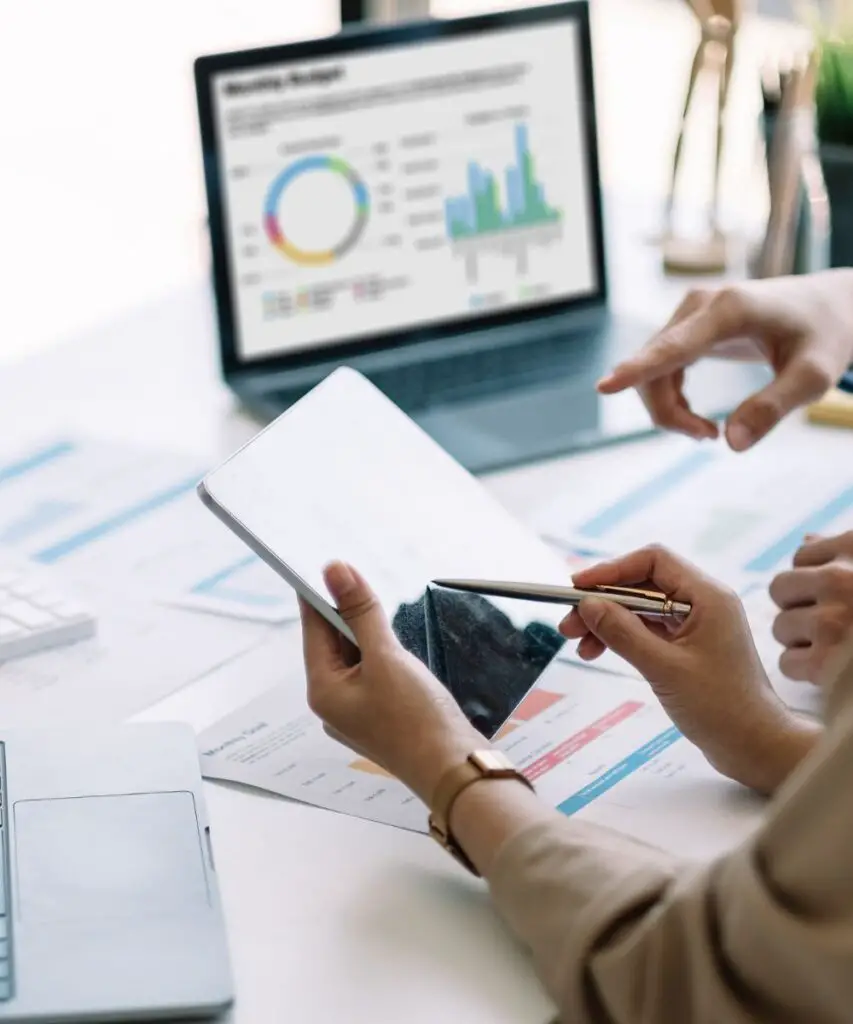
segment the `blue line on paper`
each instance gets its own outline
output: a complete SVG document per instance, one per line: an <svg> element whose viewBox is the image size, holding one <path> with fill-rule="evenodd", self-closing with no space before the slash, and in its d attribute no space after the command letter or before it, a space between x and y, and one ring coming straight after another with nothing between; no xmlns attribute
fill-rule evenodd
<svg viewBox="0 0 853 1024"><path fill-rule="evenodd" d="M699 449L690 453L656 476L651 478L623 496L611 506L600 511L585 523L578 527L578 532L587 537L601 537L648 505L659 499L662 493L673 488L714 460L716 456L712 451Z"/></svg>
<svg viewBox="0 0 853 1024"><path fill-rule="evenodd" d="M78 511L80 507L80 503L57 500L48 500L36 504L26 515L5 524L0 530L0 544L9 545L20 544L41 531L51 528L68 516Z"/></svg>
<svg viewBox="0 0 853 1024"><path fill-rule="evenodd" d="M579 811L628 776L642 767L682 737L677 728L671 727L645 744L563 802L558 806L558 810L567 815L571 815Z"/></svg>
<svg viewBox="0 0 853 1024"><path fill-rule="evenodd" d="M0 485L21 476L31 471L39 468L69 453L74 450L74 444L68 441L61 441L38 450L25 457L4 465L0 465Z"/></svg>
<svg viewBox="0 0 853 1024"><path fill-rule="evenodd" d="M836 517L853 507L853 485L842 492L822 507L812 512L796 527L751 560L745 567L747 571L763 572L774 570L783 559L792 556L801 544L806 533L819 532L829 525Z"/></svg>
<svg viewBox="0 0 853 1024"><path fill-rule="evenodd" d="M218 571L214 574L202 580L192 588L192 592L197 593L210 593L222 582L230 577L239 570L248 566L257 560L256 555L249 555L230 565Z"/></svg>
<svg viewBox="0 0 853 1024"><path fill-rule="evenodd" d="M76 533L33 555L34 560L46 565L54 564L77 551L169 504L195 488L199 478L198 473L191 478L182 481L134 505L120 511L104 520Z"/></svg>
<svg viewBox="0 0 853 1024"><path fill-rule="evenodd" d="M284 595L268 594L245 590L238 587L221 585L240 571L260 561L255 555L249 555L197 583L192 589L192 593L200 594L249 606L268 606L272 607L282 604L284 600Z"/></svg>

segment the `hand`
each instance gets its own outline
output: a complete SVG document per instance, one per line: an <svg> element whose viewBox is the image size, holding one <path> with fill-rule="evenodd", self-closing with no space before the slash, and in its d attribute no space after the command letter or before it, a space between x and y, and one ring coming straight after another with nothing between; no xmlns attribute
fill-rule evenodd
<svg viewBox="0 0 853 1024"><path fill-rule="evenodd" d="M325 581L342 617L356 636L358 651L316 611L303 602L301 606L304 655L307 676L309 705L334 737L385 768L429 805L436 785L445 771L488 743L472 728L450 694L420 661L401 647L372 591L357 571L339 561L326 568Z"/></svg>
<svg viewBox="0 0 853 1024"><path fill-rule="evenodd" d="M825 538L809 537L794 555L793 569L776 575L770 586L770 596L781 610L774 621L773 635L786 649L780 657L779 665L782 672L791 679L817 683L827 662L853 632L853 530L835 537Z"/></svg>
<svg viewBox="0 0 853 1024"><path fill-rule="evenodd" d="M715 423L692 410L683 392L685 369L705 356L760 359L770 364L776 379L744 401L727 419L725 434L730 447L736 451L747 450L792 410L816 399L837 382L853 360L853 270L834 270L816 274L750 281L715 291L691 291L662 330L633 358L617 366L598 386L601 393L612 394L636 386L656 425L698 438L716 438L720 431Z"/></svg>
<svg viewBox="0 0 853 1024"><path fill-rule="evenodd" d="M675 600L691 603L693 611L677 629L643 618L602 598L587 598L560 623L563 636L580 640L578 652L589 661L610 648L642 672L678 729L704 752L711 764L724 774L762 792L772 792L805 755L816 737L817 729L792 715L774 692L759 660L740 601L731 591L701 574L696 568L663 549L651 547L577 573L572 578L576 586L649 584Z"/></svg>

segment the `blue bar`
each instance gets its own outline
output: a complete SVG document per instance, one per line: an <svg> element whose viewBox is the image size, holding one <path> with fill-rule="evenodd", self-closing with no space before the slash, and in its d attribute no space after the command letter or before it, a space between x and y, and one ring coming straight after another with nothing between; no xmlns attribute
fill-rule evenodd
<svg viewBox="0 0 853 1024"><path fill-rule="evenodd" d="M506 179L507 201L510 222L515 222L522 210L522 202L519 171L517 167L508 167L506 171Z"/></svg>
<svg viewBox="0 0 853 1024"><path fill-rule="evenodd" d="M716 457L709 449L693 451L657 476L650 479L631 491L608 508L601 511L585 523L578 527L578 532L590 537L600 537L634 515L642 509L658 500L663 492L670 490L687 478L702 469ZM665 528L662 522L661 529Z"/></svg>
<svg viewBox="0 0 853 1024"><path fill-rule="evenodd" d="M74 443L63 441L39 450L18 461L0 467L0 485L43 466L63 456L71 453L75 447Z"/></svg>
<svg viewBox="0 0 853 1024"><path fill-rule="evenodd" d="M612 788L618 783L653 759L682 737L681 733L673 726L653 739L611 768L558 806L558 810L567 815L572 815Z"/></svg>
<svg viewBox="0 0 853 1024"><path fill-rule="evenodd" d="M782 560L792 556L801 544L806 533L819 533L837 517L853 506L853 487L852 485L821 508L813 512L797 526L772 545L751 560L745 567L747 571L763 572L773 570Z"/></svg>
<svg viewBox="0 0 853 1024"><path fill-rule="evenodd" d="M200 475L196 474L191 478L183 481L135 505L121 511L103 521L77 533L35 554L33 558L42 564L49 565L57 562L83 547L106 536L176 500L195 488Z"/></svg>
<svg viewBox="0 0 853 1024"><path fill-rule="evenodd" d="M450 199L445 199L445 220L447 233L451 238L453 235L453 205L454 201Z"/></svg>
<svg viewBox="0 0 853 1024"><path fill-rule="evenodd" d="M192 588L192 592L197 593L210 593L219 584L230 577L235 573L257 561L257 557L254 554L243 557L238 561L224 568L213 575L202 580Z"/></svg>
<svg viewBox="0 0 853 1024"><path fill-rule="evenodd" d="M528 143L527 126L523 123L516 124L515 135L516 154L519 174L523 165L523 158L528 150Z"/></svg>
<svg viewBox="0 0 853 1024"><path fill-rule="evenodd" d="M468 177L469 189L472 201L476 199L481 187L480 180L480 171L478 166L474 161L468 163Z"/></svg>

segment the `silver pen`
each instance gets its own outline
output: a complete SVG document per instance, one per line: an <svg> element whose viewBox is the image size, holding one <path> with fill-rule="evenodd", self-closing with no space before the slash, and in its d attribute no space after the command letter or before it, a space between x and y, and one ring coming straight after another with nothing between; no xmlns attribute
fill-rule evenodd
<svg viewBox="0 0 853 1024"><path fill-rule="evenodd" d="M479 594L485 596L503 597L577 606L583 598L598 597L612 601L643 617L682 620L690 614L692 607L689 603L674 601L662 592L642 588L619 586L598 586L585 589L555 585L520 583L470 579L435 579L432 584L448 589Z"/></svg>

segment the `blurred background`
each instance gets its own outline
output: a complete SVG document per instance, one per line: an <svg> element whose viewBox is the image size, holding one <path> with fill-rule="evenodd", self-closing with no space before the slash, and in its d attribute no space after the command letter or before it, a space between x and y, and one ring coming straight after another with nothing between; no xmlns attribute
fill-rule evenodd
<svg viewBox="0 0 853 1024"><path fill-rule="evenodd" d="M0 334L0 362L73 337L201 277L206 272L205 216L192 79L192 60L199 54L293 40L334 32L339 28L338 0L149 0L144 4L106 0L41 0L5 5L0 43L3 157L0 163L0 212L3 325ZM696 41L696 24L684 0L592 0L603 173L606 187L640 197L659 197L665 189L690 60ZM768 54L792 47L791 4L786 0L760 0L758 11L779 20L744 26L729 117L750 129L733 132L724 175L724 206L736 207L744 178L756 170L757 69ZM451 16L515 5L484 0L432 0L435 16ZM709 170L710 130L688 149L688 159ZM700 198L708 182L702 174L686 174L685 179ZM632 76L644 76L643 90L632 89ZM654 49L655 61L644 61L645 50Z"/></svg>

